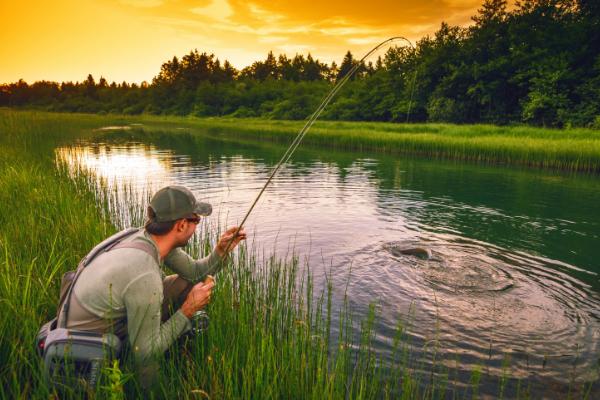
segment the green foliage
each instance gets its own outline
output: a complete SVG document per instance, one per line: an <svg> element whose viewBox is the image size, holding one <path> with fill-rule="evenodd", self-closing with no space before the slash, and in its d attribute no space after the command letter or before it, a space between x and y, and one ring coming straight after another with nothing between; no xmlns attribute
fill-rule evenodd
<svg viewBox="0 0 600 400"><path fill-rule="evenodd" d="M100 387L100 397L112 400L124 400L125 398L124 386L127 381L132 378L133 374L124 374L120 367L118 360L113 360L113 365L103 368L102 373L102 377L106 382L106 384Z"/></svg>
<svg viewBox="0 0 600 400"><path fill-rule="evenodd" d="M460 109L460 105L454 99L442 97L432 97L429 102L427 106L427 111L430 121L434 122L455 121L460 121L462 115L462 110Z"/></svg>
<svg viewBox="0 0 600 400"><path fill-rule="evenodd" d="M564 124L569 104L569 100L566 94L566 85L561 85L561 79L566 74L566 70L564 62L557 62L551 70L547 69L542 70L535 76L531 77L530 91L523 102L523 119L526 121L531 121L543 126L552 125L560 125Z"/></svg>

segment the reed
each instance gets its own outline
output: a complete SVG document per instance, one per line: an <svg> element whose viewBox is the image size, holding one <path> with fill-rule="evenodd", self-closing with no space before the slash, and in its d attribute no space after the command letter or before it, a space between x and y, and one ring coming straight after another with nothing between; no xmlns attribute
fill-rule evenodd
<svg viewBox="0 0 600 400"><path fill-rule="evenodd" d="M463 125L441 124L411 124L355 122L317 121L303 140L303 145L314 146L336 149L410 155L428 158L457 160L480 163L509 165L583 172L596 174L600 172L600 131L582 128L570 129L548 129L525 126ZM140 124L133 129L137 131L175 135L183 133L214 136L225 140L257 140L289 144L303 125L303 121L290 121L255 119L207 118L163 116L136 116L73 114L62 114L1 109L3 119L18 119L25 122L20 127L29 129L30 148L40 141L36 138L53 136L64 137L63 133L50 130L48 125L57 126L66 125L88 131L102 126ZM45 125L31 126L29 115L36 116L38 121L47 121Z"/></svg>
<svg viewBox="0 0 600 400"><path fill-rule="evenodd" d="M490 164L500 164L596 173L600 172L600 131L585 129L557 130L527 127L502 127L486 125L413 124L363 123L349 122L318 122L304 139L304 144L328 148L411 155L428 158L457 160ZM228 138L258 139L284 143L290 143L301 126L298 122L283 121L243 120L213 119L195 121L190 124L200 130L206 130L212 135Z"/></svg>

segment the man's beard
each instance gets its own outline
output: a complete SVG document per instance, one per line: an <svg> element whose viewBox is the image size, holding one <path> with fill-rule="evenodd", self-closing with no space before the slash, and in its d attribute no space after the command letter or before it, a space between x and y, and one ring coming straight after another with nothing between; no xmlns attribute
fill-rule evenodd
<svg viewBox="0 0 600 400"><path fill-rule="evenodd" d="M190 238L187 239L177 243L176 246L177 247L183 247L187 246L190 240L191 240L191 235Z"/></svg>

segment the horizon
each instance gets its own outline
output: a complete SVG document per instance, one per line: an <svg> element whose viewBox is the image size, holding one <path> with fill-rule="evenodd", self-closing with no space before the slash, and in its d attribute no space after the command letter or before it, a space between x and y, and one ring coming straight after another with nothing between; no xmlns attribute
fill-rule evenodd
<svg viewBox="0 0 600 400"><path fill-rule="evenodd" d="M392 36L403 35L414 43L437 31L443 22L453 25L469 26L483 0L435 0L424 4L414 1L396 2L388 0L376 0L370 8L356 2L331 1L314 9L303 2L291 1L284 4L274 4L261 0L245 3L238 0L171 1L167 0L94 0L83 4L73 0L59 0L53 4L37 1L0 5L0 10L9 22L0 29L2 44L0 55L5 62L0 68L0 83L7 84L22 79L28 83L39 81L68 82L82 82L90 73L96 80L103 76L108 82L149 83L159 73L161 65L174 57L180 58L194 49L214 55L222 61L227 60L238 70L264 59L270 50L276 55L311 54L314 58L329 65L334 61L339 65L348 50L358 57L378 43Z"/></svg>

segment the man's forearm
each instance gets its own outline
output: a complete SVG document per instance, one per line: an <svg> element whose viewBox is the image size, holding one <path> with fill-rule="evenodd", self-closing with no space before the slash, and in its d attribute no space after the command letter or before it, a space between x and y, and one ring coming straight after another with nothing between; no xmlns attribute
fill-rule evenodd
<svg viewBox="0 0 600 400"><path fill-rule="evenodd" d="M222 266L221 262L223 259L216 249L211 252L208 256L197 260L194 259L181 249L174 249L167 257L164 263L181 277L191 282L200 282L207 274L214 274L220 270Z"/></svg>

